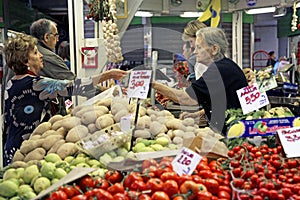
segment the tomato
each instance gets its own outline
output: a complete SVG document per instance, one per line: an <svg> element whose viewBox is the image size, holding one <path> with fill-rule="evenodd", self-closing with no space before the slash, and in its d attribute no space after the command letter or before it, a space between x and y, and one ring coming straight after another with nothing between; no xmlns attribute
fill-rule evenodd
<svg viewBox="0 0 300 200"><path fill-rule="evenodd" d="M270 190L269 192L269 196L270 200L277 200L278 196L278 191L274 190Z"/></svg>
<svg viewBox="0 0 300 200"><path fill-rule="evenodd" d="M105 179L98 177L100 178L95 179L95 186L93 187L98 188L106 190L109 186L108 180L107 182Z"/></svg>
<svg viewBox="0 0 300 200"><path fill-rule="evenodd" d="M205 179L204 181L204 185L205 185L208 191L215 195L218 194L219 184L216 180L212 179Z"/></svg>
<svg viewBox="0 0 300 200"><path fill-rule="evenodd" d="M287 188L282 188L281 191L282 194L288 199L292 194L292 193L291 189Z"/></svg>
<svg viewBox="0 0 300 200"><path fill-rule="evenodd" d="M272 160L271 162L272 166L276 168L276 169L280 169L282 165L282 162L279 160Z"/></svg>
<svg viewBox="0 0 300 200"><path fill-rule="evenodd" d="M99 188L98 188L91 190L95 193L93 195L88 198L88 200L94 200L95 198L103 200L113 200L113 198L112 194L109 193L109 192Z"/></svg>
<svg viewBox="0 0 300 200"><path fill-rule="evenodd" d="M228 186L220 185L218 189L220 191L225 191L230 194L232 193L232 189Z"/></svg>
<svg viewBox="0 0 300 200"><path fill-rule="evenodd" d="M146 189L146 185L143 181L137 180L136 180L128 187L132 190L137 191L142 191Z"/></svg>
<svg viewBox="0 0 300 200"><path fill-rule="evenodd" d="M126 176L125 177L123 181L123 184L125 188L129 188L131 185L135 180L142 181L143 181L143 179L140 175L139 173L135 172L131 172Z"/></svg>
<svg viewBox="0 0 300 200"><path fill-rule="evenodd" d="M187 199L194 199L197 195L198 191L205 191L207 190L205 186L201 184L198 184L193 181L187 180L189 181L185 181L180 187L179 190L181 194L185 194L187 195Z"/></svg>
<svg viewBox="0 0 300 200"><path fill-rule="evenodd" d="M229 193L225 191L218 191L218 197L221 198L227 199L230 200L231 198L231 197L230 193Z"/></svg>
<svg viewBox="0 0 300 200"><path fill-rule="evenodd" d="M199 191L197 194L197 200L211 200L212 198L212 194L210 192L206 191Z"/></svg>
<svg viewBox="0 0 300 200"><path fill-rule="evenodd" d="M227 154L229 158L233 158L235 156L235 152L231 150L229 150Z"/></svg>
<svg viewBox="0 0 300 200"><path fill-rule="evenodd" d="M154 172L156 177L160 177L164 172L172 172L173 171L171 167L167 167L161 166L163 167L158 167Z"/></svg>
<svg viewBox="0 0 300 200"><path fill-rule="evenodd" d="M125 190L124 189L123 185L120 183L116 183L112 185L108 188L107 187L107 191L113 195L117 193L124 193Z"/></svg>
<svg viewBox="0 0 300 200"><path fill-rule="evenodd" d="M81 190L85 192L86 191L91 188L94 188L95 184L95 182L92 178L91 176L87 175L85 176L80 179L78 184Z"/></svg>
<svg viewBox="0 0 300 200"><path fill-rule="evenodd" d="M232 183L233 183L233 186L237 188L241 188L243 186L244 180L240 178L235 178L237 179L234 179Z"/></svg>
<svg viewBox="0 0 300 200"><path fill-rule="evenodd" d="M158 178L152 178L148 180L146 184L146 189L147 189L151 190L151 194L152 194L157 191L161 191L162 189L163 182Z"/></svg>
<svg viewBox="0 0 300 200"><path fill-rule="evenodd" d="M222 173L223 171L221 167L216 160L214 160L210 162L209 165L210 168L212 172L217 172Z"/></svg>
<svg viewBox="0 0 300 200"><path fill-rule="evenodd" d="M162 190L171 197L175 194L177 194L179 190L179 188L177 182L173 180L168 180L164 182L162 186Z"/></svg>
<svg viewBox="0 0 300 200"><path fill-rule="evenodd" d="M77 195L71 198L70 200L87 200L87 197L85 195L81 194Z"/></svg>
<svg viewBox="0 0 300 200"><path fill-rule="evenodd" d="M282 194L278 194L277 196L277 200L285 200L287 198Z"/></svg>
<svg viewBox="0 0 300 200"><path fill-rule="evenodd" d="M261 188L257 191L257 195L258 194L263 197L268 197L269 195L269 190L265 188Z"/></svg>
<svg viewBox="0 0 300 200"><path fill-rule="evenodd" d="M65 192L68 198L70 198L74 196L78 195L82 192L80 192L80 187L76 185L72 186L66 185L67 186L60 187L59 190L61 190Z"/></svg>
<svg viewBox="0 0 300 200"><path fill-rule="evenodd" d="M289 168L296 168L298 165L298 161L294 159L288 159L287 163Z"/></svg>
<svg viewBox="0 0 300 200"><path fill-rule="evenodd" d="M260 195L255 195L253 198L253 200L263 200L263 197L259 196Z"/></svg>
<svg viewBox="0 0 300 200"><path fill-rule="evenodd" d="M255 174L255 171L252 169L248 169L250 170L247 170L244 174L243 178L246 179L251 178L249 177L253 177L251 176Z"/></svg>
<svg viewBox="0 0 300 200"><path fill-rule="evenodd" d="M143 181L146 182L151 178L154 178L155 177L155 173L153 172L146 172L142 174L141 174Z"/></svg>
<svg viewBox="0 0 300 200"><path fill-rule="evenodd" d="M201 178L205 179L208 178L212 178L212 171L210 170L202 170L201 171L200 170L198 174Z"/></svg>
<svg viewBox="0 0 300 200"><path fill-rule="evenodd" d="M67 200L68 198L67 194L63 191L62 190L58 190L53 192L52 192L49 198L49 200Z"/></svg>
<svg viewBox="0 0 300 200"><path fill-rule="evenodd" d="M162 191L158 191L154 192L154 193L151 197L152 200L170 200L169 196L164 192Z"/></svg>
<svg viewBox="0 0 300 200"><path fill-rule="evenodd" d="M114 184L114 183L121 182L123 178L123 176L119 171L113 170L115 171L109 171L105 174L105 178L109 183Z"/></svg>
<svg viewBox="0 0 300 200"><path fill-rule="evenodd" d="M207 164L203 162L199 162L196 168L197 171L205 170L209 170L210 168Z"/></svg>
<svg viewBox="0 0 300 200"><path fill-rule="evenodd" d="M239 194L239 199L242 200L249 200L250 198L251 197L247 194Z"/></svg>
<svg viewBox="0 0 300 200"><path fill-rule="evenodd" d="M148 159L150 160L144 160L142 164L142 170L144 170L150 167L151 166L156 166L154 167L158 166L157 161L153 159Z"/></svg>
<svg viewBox="0 0 300 200"><path fill-rule="evenodd" d="M131 200L135 200L139 199L139 195L140 197L141 193L137 191L129 191L128 190L127 195Z"/></svg>
<svg viewBox="0 0 300 200"><path fill-rule="evenodd" d="M185 181L189 180L192 180L192 177L191 176L186 174L182 174L182 175L178 177L177 181L179 188Z"/></svg>
<svg viewBox="0 0 300 200"><path fill-rule="evenodd" d="M113 195L113 199L116 200L130 200L130 198L124 194L120 193L116 193L118 194Z"/></svg>
<svg viewBox="0 0 300 200"><path fill-rule="evenodd" d="M231 160L230 162L230 166L234 168L236 168L242 165L241 164L238 160Z"/></svg>
<svg viewBox="0 0 300 200"><path fill-rule="evenodd" d="M234 153L238 153L241 149L241 146L236 146L232 149Z"/></svg>
<svg viewBox="0 0 300 200"><path fill-rule="evenodd" d="M151 200L151 197L148 195L146 194L142 194L138 196L138 199L141 200Z"/></svg>
<svg viewBox="0 0 300 200"><path fill-rule="evenodd" d="M168 172L164 172L160 177L161 181L165 182L165 181L169 180L173 180L177 181L178 177L178 174L176 172L172 171Z"/></svg>
<svg viewBox="0 0 300 200"><path fill-rule="evenodd" d="M175 197L171 199L173 200L185 200L184 197L180 196L175 196Z"/></svg>

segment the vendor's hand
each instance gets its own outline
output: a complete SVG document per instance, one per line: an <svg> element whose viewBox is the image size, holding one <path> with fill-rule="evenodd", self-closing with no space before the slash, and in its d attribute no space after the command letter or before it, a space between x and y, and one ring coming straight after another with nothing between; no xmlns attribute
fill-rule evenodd
<svg viewBox="0 0 300 200"><path fill-rule="evenodd" d="M180 114L179 119L184 120L182 119L189 118L193 118L202 117L200 116L204 115L204 110L201 110L199 111L191 113L189 112L184 112Z"/></svg>
<svg viewBox="0 0 300 200"><path fill-rule="evenodd" d="M128 72L123 70L117 69L112 69L107 71L106 71L108 78L111 79L120 80L126 76Z"/></svg>

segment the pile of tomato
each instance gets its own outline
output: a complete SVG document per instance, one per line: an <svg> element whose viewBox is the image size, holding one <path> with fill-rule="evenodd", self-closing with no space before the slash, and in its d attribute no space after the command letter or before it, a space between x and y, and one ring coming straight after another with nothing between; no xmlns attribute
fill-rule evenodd
<svg viewBox="0 0 300 200"><path fill-rule="evenodd" d="M154 160L147 160L142 163L142 170L130 172L126 174L121 173L118 171L108 171L103 178L94 178L88 175L81 178L70 185L61 186L57 191L52 192L47 198L49 200L64 200L68 199L75 200L90 200L94 199L109 200L186 200L212 200L216 199L227 200L231 199L232 195L232 190L230 186L231 178L229 171L223 169L218 161L214 161L208 162L208 160L205 156L198 164L192 175L183 175L179 176L172 168L171 161L172 163L173 158L165 157L158 162Z"/></svg>
<svg viewBox="0 0 300 200"><path fill-rule="evenodd" d="M282 150L282 146L278 146L274 148L270 148L264 144L260 146L254 146L245 142L244 144L235 147L227 153L230 158L230 169L233 179L231 183L232 189L237 192L237 198L243 200L261 200L265 199L274 200L294 199L296 200L300 199L300 164L299 159L286 158Z"/></svg>

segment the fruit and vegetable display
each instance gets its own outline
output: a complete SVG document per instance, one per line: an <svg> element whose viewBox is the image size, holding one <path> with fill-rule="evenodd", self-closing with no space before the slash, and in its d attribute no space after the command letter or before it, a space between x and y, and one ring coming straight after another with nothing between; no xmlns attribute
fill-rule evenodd
<svg viewBox="0 0 300 200"><path fill-rule="evenodd" d="M146 107L143 102L129 101L123 98L107 98L96 101L93 105L81 105L74 108L67 116L55 115L47 122L41 123L23 143L15 155L12 164L2 169L0 175L0 199L24 200L33 199L47 189L57 183L78 167L93 168L93 172L73 181L61 184L41 199L89 199L173 199L178 200L197 199L300 199L300 160L296 158L286 158L283 148L274 135L262 138L259 142L252 138L239 138L241 130L240 122L244 120L287 118L293 118L293 113L286 107L277 107L266 110L262 109L243 116L242 109L231 109L226 111L226 117L225 121L228 126L228 133L238 137L229 139L206 127L200 129L196 119L191 116L183 119L177 119L169 110L160 110L153 107ZM160 156L166 151L177 151L183 147L187 147L202 155L202 158L191 175L178 175L172 164L174 156ZM109 167L112 162L120 165L127 162L137 163L129 170L117 170ZM121 120L125 116L133 128L126 132L121 131ZM140 159L144 153L156 154L155 160L151 158ZM255 128L263 133L265 124L261 120ZM293 125L297 127L300 123L299 117L294 117ZM218 153L216 157L210 157L210 152ZM200 146L197 141L203 142Z"/></svg>

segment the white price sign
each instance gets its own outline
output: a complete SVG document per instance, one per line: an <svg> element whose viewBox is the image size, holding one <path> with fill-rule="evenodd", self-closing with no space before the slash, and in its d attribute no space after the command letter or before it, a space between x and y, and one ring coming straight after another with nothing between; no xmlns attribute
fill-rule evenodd
<svg viewBox="0 0 300 200"><path fill-rule="evenodd" d="M269 101L265 92L260 93L257 83L254 83L254 84L247 86L236 91L244 114L246 114L253 111L263 107L269 104Z"/></svg>
<svg viewBox="0 0 300 200"><path fill-rule="evenodd" d="M178 154L172 162L172 164L173 170L180 176L184 174L186 174L191 175L202 158L202 156L201 156L195 152L187 148L182 148L179 155Z"/></svg>
<svg viewBox="0 0 300 200"><path fill-rule="evenodd" d="M286 153L286 157L290 158L293 157L300 157L300 151L299 147L300 143L300 127L296 127L292 128L289 128L276 130L279 137L285 153Z"/></svg>
<svg viewBox="0 0 300 200"><path fill-rule="evenodd" d="M131 98L136 97L134 98L146 99L148 94L150 82L151 80L151 75L152 71L150 70L144 70L134 71L134 70L130 73L130 77L127 92L128 97Z"/></svg>

